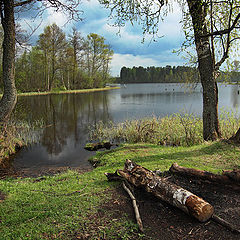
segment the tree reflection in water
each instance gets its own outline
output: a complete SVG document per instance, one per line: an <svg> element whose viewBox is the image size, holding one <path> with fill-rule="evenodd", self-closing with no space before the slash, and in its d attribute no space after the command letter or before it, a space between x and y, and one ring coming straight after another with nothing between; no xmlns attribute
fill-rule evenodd
<svg viewBox="0 0 240 240"><path fill-rule="evenodd" d="M63 157L64 152L71 151L71 158L78 158L87 154L83 147L87 140L89 129L89 127L95 124L99 121L107 122L112 120L108 110L108 94L105 92L94 92L96 93L76 94L67 94L42 96L24 97L19 97L17 107L15 111L15 115L17 119L33 122L37 120L42 120L44 128L42 132L41 130L40 142L37 147L40 152L39 148L44 148L47 153L44 158L54 159L55 162L64 161L63 166L67 162L69 164L70 159L66 160L67 156ZM44 161L47 164L48 159L41 159L43 165ZM33 146L28 152L36 150Z"/></svg>

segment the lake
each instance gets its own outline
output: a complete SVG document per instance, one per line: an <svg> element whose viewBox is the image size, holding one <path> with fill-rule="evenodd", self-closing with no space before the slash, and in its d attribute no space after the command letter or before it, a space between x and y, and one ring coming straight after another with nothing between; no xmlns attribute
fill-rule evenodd
<svg viewBox="0 0 240 240"><path fill-rule="evenodd" d="M202 110L202 94L200 84L193 88L187 88L182 84L128 84L120 89L92 93L70 94L24 97L19 97L16 109L15 114L18 119L25 120L32 122L38 120L42 121L44 127L39 134L39 143L21 151L14 159L13 164L17 169L32 171L37 170L44 170L48 168L73 167L79 167L83 169L87 169L91 167L88 161L89 157L94 154L83 149L88 137L89 127L94 125L99 121L106 123L110 121L117 123L129 119L137 119L154 116L161 117L179 112L186 112L201 116ZM221 113L223 107L230 111L234 111L238 110L240 101L240 87L233 85L219 85L219 109Z"/></svg>

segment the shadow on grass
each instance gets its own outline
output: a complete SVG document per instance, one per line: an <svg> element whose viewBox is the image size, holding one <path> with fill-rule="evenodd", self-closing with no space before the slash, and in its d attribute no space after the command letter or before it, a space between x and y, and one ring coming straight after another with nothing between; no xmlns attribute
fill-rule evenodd
<svg viewBox="0 0 240 240"><path fill-rule="evenodd" d="M156 165L160 165L165 167L170 167L172 163L177 162L182 165L189 167L200 166L207 169L211 168L220 169L227 164L226 167L229 168L233 167L234 161L240 161L239 156L240 150L238 147L222 142L214 142L212 143L199 145L188 147L165 147L156 145L148 144L141 144L129 145L123 146L113 150L98 153L96 157L100 164L100 166L118 166L126 155L126 159L127 157L126 151L129 151L129 153L135 153L132 155L130 154L132 160L140 164L145 164L150 167ZM111 153L116 154L116 162L113 160L109 160L108 157L104 157L105 155ZM122 162L122 166L125 164ZM230 162L232 159L232 163Z"/></svg>

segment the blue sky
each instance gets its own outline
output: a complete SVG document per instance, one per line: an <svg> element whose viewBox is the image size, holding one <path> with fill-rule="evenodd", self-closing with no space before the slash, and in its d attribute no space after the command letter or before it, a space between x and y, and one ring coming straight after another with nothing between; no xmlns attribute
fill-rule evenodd
<svg viewBox="0 0 240 240"><path fill-rule="evenodd" d="M36 26L41 22L40 26L34 34L32 41L34 41L39 34L43 32L44 27L55 22L67 34L71 32L72 27L75 26L79 32L80 31L83 36L87 36L90 33L96 33L104 37L107 43L111 45L112 49L114 50L114 54L111 65L111 74L118 77L122 66L130 67L137 66L150 66L183 65L184 63L183 59L175 53L172 53L173 50L177 50L181 45L184 40L184 37L179 22L181 19L181 10L176 6L174 7L174 11L167 16L164 22L160 24L158 36L164 36L160 38L155 42L151 41L151 37L147 35L145 42L142 43L143 36L141 27L136 24L133 27L130 23L126 23L126 26L120 29L120 34L118 34L119 30L117 27L113 27L112 22L108 19L109 11L100 5L97 0L92 0L88 1L84 0L80 7L84 12L83 16L84 20L81 22L71 22L67 23L67 17L61 12L55 12L51 9L48 9L44 14L43 19L38 18L33 21L31 17L33 12L29 11L24 13L20 16L20 21L22 28L30 30L28 25L34 25Z"/></svg>

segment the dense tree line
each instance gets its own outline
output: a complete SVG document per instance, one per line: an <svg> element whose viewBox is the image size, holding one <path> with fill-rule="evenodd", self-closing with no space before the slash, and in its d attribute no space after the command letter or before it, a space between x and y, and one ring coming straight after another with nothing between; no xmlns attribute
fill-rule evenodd
<svg viewBox="0 0 240 240"><path fill-rule="evenodd" d="M119 82L122 83L176 83L189 81L190 82L197 82L199 79L199 73L197 68L185 66L172 66L168 65L165 67L155 67L153 66L145 68L141 66L132 68L122 67L120 73L120 77ZM240 80L240 74L237 70L226 73L222 72L218 77L217 81L235 81L235 82Z"/></svg>
<svg viewBox="0 0 240 240"><path fill-rule="evenodd" d="M22 92L31 91L50 91L56 89L62 90L69 89L94 88L105 86L105 83L110 81L109 66L113 53L109 45L105 43L104 37L93 33L90 34L85 38L81 36L80 32L73 28L71 33L68 37L55 23L46 27L43 32L39 35L38 40L35 46L32 46L30 50L25 50L16 60L16 73L15 77L17 90Z"/></svg>
<svg viewBox="0 0 240 240"><path fill-rule="evenodd" d="M145 68L141 66L139 67L135 67L131 68L123 67L121 68L120 77L120 82L123 83L164 83L183 82L187 80L185 79L192 78L197 78L198 76L198 72L196 68L189 67L183 66L172 67L168 65L165 67L155 67L153 66Z"/></svg>

